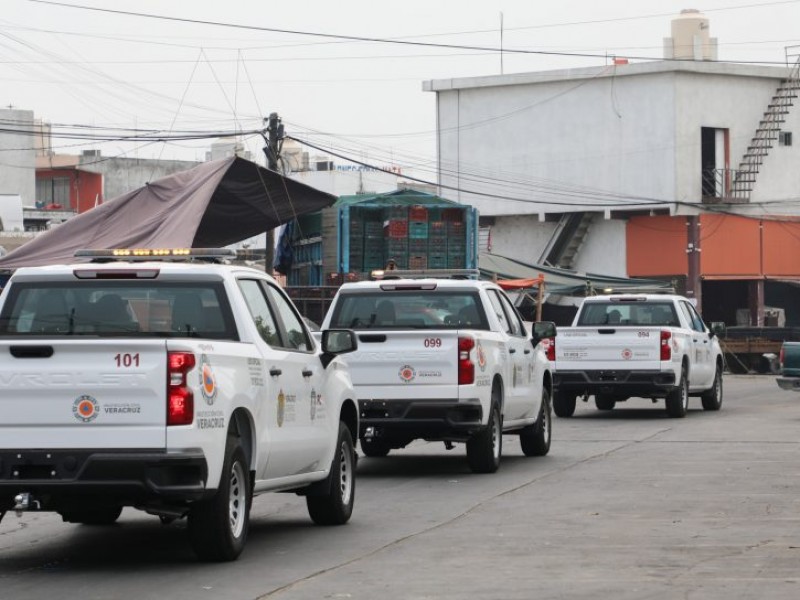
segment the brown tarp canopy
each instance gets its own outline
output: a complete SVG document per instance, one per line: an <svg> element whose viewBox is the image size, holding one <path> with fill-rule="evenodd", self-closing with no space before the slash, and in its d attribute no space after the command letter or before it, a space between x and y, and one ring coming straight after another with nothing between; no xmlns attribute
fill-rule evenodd
<svg viewBox="0 0 800 600"><path fill-rule="evenodd" d="M286 177L239 157L232 157L202 164L192 169L162 178L72 218L65 223L38 236L0 259L0 269L78 262L73 256L77 249L219 247L243 240L278 226L298 216L319 210L334 203L336 197Z"/></svg>

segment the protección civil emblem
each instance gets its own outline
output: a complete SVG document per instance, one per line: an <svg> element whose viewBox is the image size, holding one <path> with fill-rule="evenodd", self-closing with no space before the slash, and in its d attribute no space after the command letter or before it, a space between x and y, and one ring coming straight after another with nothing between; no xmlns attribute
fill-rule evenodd
<svg viewBox="0 0 800 600"><path fill-rule="evenodd" d="M81 395L74 401L72 410L75 418L84 423L88 423L96 419L99 413L99 405L95 398L89 395Z"/></svg>

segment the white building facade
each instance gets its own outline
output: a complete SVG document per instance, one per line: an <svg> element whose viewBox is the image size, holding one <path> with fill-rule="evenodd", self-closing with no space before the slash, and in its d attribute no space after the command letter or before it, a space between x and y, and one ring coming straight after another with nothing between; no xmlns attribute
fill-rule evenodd
<svg viewBox="0 0 800 600"><path fill-rule="evenodd" d="M563 214L589 212L593 215L572 269L625 276L626 219L635 214L691 215L713 206L737 214L800 214L796 201L800 187L800 150L785 133L800 132L800 107L792 107L796 97L780 113L779 132L747 185L732 186L758 130L782 84L792 74L789 68L692 61L658 62L425 82L424 89L437 94L438 148L441 195L477 207L482 217L493 217L493 252L528 262L541 260Z"/></svg>

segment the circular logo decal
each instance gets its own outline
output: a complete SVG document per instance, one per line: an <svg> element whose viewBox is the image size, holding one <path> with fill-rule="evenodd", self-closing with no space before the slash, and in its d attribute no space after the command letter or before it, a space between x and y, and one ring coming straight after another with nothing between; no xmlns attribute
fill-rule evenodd
<svg viewBox="0 0 800 600"><path fill-rule="evenodd" d="M208 405L212 405L216 396L217 391L216 382L210 363L206 355L201 355L201 367L199 371L200 375L200 382L201 392Z"/></svg>
<svg viewBox="0 0 800 600"><path fill-rule="evenodd" d="M487 361L486 357L485 352L479 343L477 346L477 352L478 364L481 370L484 371L486 367Z"/></svg>
<svg viewBox="0 0 800 600"><path fill-rule="evenodd" d="M631 350L627 348L623 350L621 354L623 359L627 360L631 359L633 354Z"/></svg>
<svg viewBox="0 0 800 600"><path fill-rule="evenodd" d="M405 365L400 368L399 372L399 376L402 381L407 383L413 381L416 376L416 371L411 365Z"/></svg>
<svg viewBox="0 0 800 600"><path fill-rule="evenodd" d="M73 414L75 418L84 423L92 422L99 414L99 406L96 400L92 396L86 395L82 395L75 400L73 404Z"/></svg>

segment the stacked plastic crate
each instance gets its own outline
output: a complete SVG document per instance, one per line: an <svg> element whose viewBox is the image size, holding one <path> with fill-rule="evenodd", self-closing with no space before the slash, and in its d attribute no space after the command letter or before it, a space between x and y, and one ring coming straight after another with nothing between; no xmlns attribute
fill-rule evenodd
<svg viewBox="0 0 800 600"><path fill-rule="evenodd" d="M386 209L386 224L384 228L385 242L385 261L393 259L398 269L408 269L408 248L409 234L408 207L404 206L391 206Z"/></svg>
<svg viewBox="0 0 800 600"><path fill-rule="evenodd" d="M383 223L379 219L380 215L373 212L371 216L376 217L371 220L364 221L364 258L362 271L369 272L375 269L380 269L384 267L385 263L384 252L383 229Z"/></svg>
<svg viewBox="0 0 800 600"><path fill-rule="evenodd" d="M410 206L409 211L408 242L409 246L408 251L408 269L424 269L428 268L428 210L423 206Z"/></svg>
<svg viewBox="0 0 800 600"><path fill-rule="evenodd" d="M428 266L432 269L443 269L447 267L447 234L446 223L441 220L441 211L437 209L435 213L431 210L429 226L429 241Z"/></svg>
<svg viewBox="0 0 800 600"><path fill-rule="evenodd" d="M349 260L350 270L355 271L362 271L364 262L364 235L365 225L364 216L361 210L355 208L350 212L349 235L350 244L349 247Z"/></svg>
<svg viewBox="0 0 800 600"><path fill-rule="evenodd" d="M445 225L447 241L446 267L450 269L463 269L466 265L466 231L465 224L463 220L464 215L464 211L460 209L445 209L442 214L443 221Z"/></svg>

